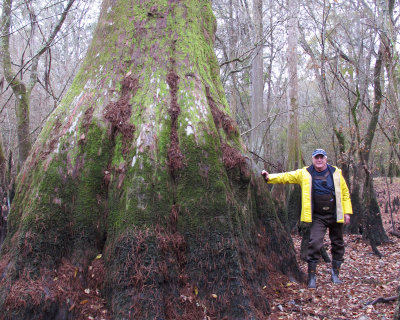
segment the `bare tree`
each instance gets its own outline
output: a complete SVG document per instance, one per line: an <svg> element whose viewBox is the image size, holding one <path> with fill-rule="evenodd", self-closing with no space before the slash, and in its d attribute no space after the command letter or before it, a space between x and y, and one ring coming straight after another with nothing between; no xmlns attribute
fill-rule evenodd
<svg viewBox="0 0 400 320"><path fill-rule="evenodd" d="M253 39L255 45L255 49L253 55L251 67L251 106L250 110L251 118L251 127L255 129L251 131L250 138L250 150L257 154L262 155L264 148L263 148L265 133L265 125L258 125L261 119L265 118L266 115L263 102L264 88L264 80L263 73L264 75L263 60L263 44L264 40L263 23L263 0L253 0L253 24L252 33L254 34Z"/></svg>
<svg viewBox="0 0 400 320"><path fill-rule="evenodd" d="M75 0L69 0L58 21L54 26L49 36L44 39L38 48L26 62L23 57L21 65L17 64L17 68L13 68L10 46L11 36L14 31L12 26L13 4L13 0L3 0L3 9L1 19L1 51L4 75L7 81L11 87L17 101L16 113L17 123L19 162L21 166L25 160L31 148L30 125L30 115L29 113L31 93L38 81L38 69L40 58L52 45L65 20L67 15ZM32 28L37 24L35 12L33 12L29 2L26 2L27 9L30 15ZM22 80L29 69L29 76L28 81ZM28 47L31 40L28 40Z"/></svg>
<svg viewBox="0 0 400 320"><path fill-rule="evenodd" d="M288 94L287 92L289 124L288 127L288 170L296 170L301 164L301 154L299 126L299 112L298 89L298 75L297 70L298 60L297 56L298 36L298 20L299 6L297 0L288 0L288 11L289 17L287 22L288 40L287 54L288 64Z"/></svg>

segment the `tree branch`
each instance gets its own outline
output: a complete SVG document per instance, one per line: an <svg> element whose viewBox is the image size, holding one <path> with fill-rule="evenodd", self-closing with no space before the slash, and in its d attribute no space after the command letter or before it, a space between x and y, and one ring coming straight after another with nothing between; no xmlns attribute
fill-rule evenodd
<svg viewBox="0 0 400 320"><path fill-rule="evenodd" d="M254 127L242 133L241 132L241 136L245 135L249 133L259 127L262 123L266 122L269 118L272 118L282 114L288 113L290 111L282 111L284 112L280 112L273 115L271 115L262 120Z"/></svg>
<svg viewBox="0 0 400 320"><path fill-rule="evenodd" d="M29 82L28 89L29 95L37 81L38 74L37 72L39 59L42 54L50 47L55 38L62 26L70 9L75 1L76 0L69 0L67 5L60 18L57 24L54 28L51 34L48 39L45 43L38 51L32 59L32 69Z"/></svg>
<svg viewBox="0 0 400 320"><path fill-rule="evenodd" d="M370 301L369 301L364 304L369 305L374 305L378 303L387 303L389 302L396 301L398 297L397 296L393 296L385 298L382 296Z"/></svg>

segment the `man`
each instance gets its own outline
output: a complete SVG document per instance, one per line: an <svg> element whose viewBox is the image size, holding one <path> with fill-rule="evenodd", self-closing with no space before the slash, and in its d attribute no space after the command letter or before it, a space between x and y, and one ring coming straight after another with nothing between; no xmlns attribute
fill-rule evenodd
<svg viewBox="0 0 400 320"><path fill-rule="evenodd" d="M342 283L339 277L339 270L342 263L344 254L343 225L350 223L350 214L352 214L352 207L348 188L346 183L339 168L327 164L327 153L322 149L315 149L312 154L312 165L294 171L277 174L270 174L263 169L262 173L267 183L274 184L282 183L299 184L302 190L302 200L301 221L311 223L310 237L307 254L308 270L308 288L316 288L316 278L315 274L325 234L328 227L331 243L332 265L331 275L333 283L338 284Z"/></svg>

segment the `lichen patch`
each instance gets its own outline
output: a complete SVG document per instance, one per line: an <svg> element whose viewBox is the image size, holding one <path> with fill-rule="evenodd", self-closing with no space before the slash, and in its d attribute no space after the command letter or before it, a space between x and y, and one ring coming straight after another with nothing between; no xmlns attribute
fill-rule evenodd
<svg viewBox="0 0 400 320"><path fill-rule="evenodd" d="M153 123L146 123L141 126L141 127L139 135L137 139L136 147L138 152L143 152L147 149L151 149L154 147L155 139L155 134L152 130L155 124Z"/></svg>
<svg viewBox="0 0 400 320"><path fill-rule="evenodd" d="M185 132L186 130L186 135L189 136L193 134L194 134L194 130L192 125L190 121L186 127Z"/></svg>

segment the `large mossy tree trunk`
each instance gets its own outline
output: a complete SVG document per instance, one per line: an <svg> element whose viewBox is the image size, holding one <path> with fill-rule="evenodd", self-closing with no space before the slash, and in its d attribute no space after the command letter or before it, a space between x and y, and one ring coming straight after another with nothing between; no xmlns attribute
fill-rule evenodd
<svg viewBox="0 0 400 320"><path fill-rule="evenodd" d="M219 69L213 49L213 41L216 24L209 1L188 0L176 1L105 0L93 41L83 65L64 100L51 117L36 142L19 176L15 198L9 219L9 233L2 249L1 269L0 306L4 319L77 319L87 315L126 319L202 319L208 316L214 319L263 319L269 310L266 288L272 288L271 276L281 274L301 280L292 242L277 218L267 187L263 181L254 177L235 125L230 116L219 75Z"/></svg>

